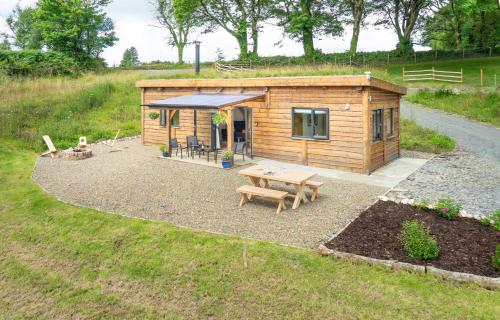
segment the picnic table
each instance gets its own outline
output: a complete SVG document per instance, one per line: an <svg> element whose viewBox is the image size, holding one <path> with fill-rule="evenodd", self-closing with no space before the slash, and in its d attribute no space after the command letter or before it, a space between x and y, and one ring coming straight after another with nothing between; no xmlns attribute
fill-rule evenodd
<svg viewBox="0 0 500 320"><path fill-rule="evenodd" d="M292 208L297 209L302 201L307 204L308 200L304 192L304 187L308 179L313 177L317 174L300 170L292 169L271 167L259 165L255 165L237 172L239 174L248 177L254 186L260 187L262 180L264 183L264 187L269 189L269 181L281 182L293 186L296 192L295 195L290 195L295 198Z"/></svg>

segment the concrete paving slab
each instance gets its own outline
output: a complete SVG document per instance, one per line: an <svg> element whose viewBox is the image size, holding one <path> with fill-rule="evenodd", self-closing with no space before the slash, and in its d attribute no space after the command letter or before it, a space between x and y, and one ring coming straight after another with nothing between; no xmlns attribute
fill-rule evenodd
<svg viewBox="0 0 500 320"><path fill-rule="evenodd" d="M426 163L429 159L399 158L380 168L371 174L369 175L347 172L334 169L319 168L282 162L273 160L265 159L258 161L257 164L284 168L293 168L315 173L320 176L347 181L360 183L387 188L392 188L402 181Z"/></svg>

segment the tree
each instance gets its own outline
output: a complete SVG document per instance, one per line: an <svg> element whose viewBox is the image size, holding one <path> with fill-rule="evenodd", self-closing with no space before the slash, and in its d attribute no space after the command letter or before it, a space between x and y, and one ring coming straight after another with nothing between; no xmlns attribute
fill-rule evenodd
<svg viewBox="0 0 500 320"><path fill-rule="evenodd" d="M278 19L278 24L284 28L284 33L293 39L299 39L302 43L305 57L307 61L312 61L315 52L314 43L314 37L321 35L337 36L342 34L343 30L341 23L339 19L341 12L340 3L336 0L281 0L274 4L275 8L273 9L274 17Z"/></svg>
<svg viewBox="0 0 500 320"><path fill-rule="evenodd" d="M249 48L249 30L253 43L252 54L258 55L258 34L261 27L261 23L269 17L269 6L272 0L199 0L205 17L211 23L206 30L210 30L213 26L219 26L229 33L237 40L240 51L239 58L244 60L248 58Z"/></svg>
<svg viewBox="0 0 500 320"><path fill-rule="evenodd" d="M38 7L34 16L41 31L44 44L50 49L61 52L73 58L83 67L92 67L101 62L99 56L105 48L111 46L118 40L115 35L113 22L107 16L103 9L103 7L109 4L110 0L39 0Z"/></svg>
<svg viewBox="0 0 500 320"><path fill-rule="evenodd" d="M361 26L364 20L369 12L370 5L369 1L363 0L343 0L342 5L344 6L344 10L347 17L347 22L353 26L352 29L353 29L350 43L350 47L349 52L351 57L355 58L357 51L357 47L360 31Z"/></svg>
<svg viewBox="0 0 500 320"><path fill-rule="evenodd" d="M201 17L199 8L199 4L195 1L189 0L154 0L156 19L160 24L168 30L170 36L168 41L168 45L177 47L178 57L178 64L184 64L183 55L184 49L188 43L189 33L195 28L202 26L204 22Z"/></svg>
<svg viewBox="0 0 500 320"><path fill-rule="evenodd" d="M395 29L398 39L397 49L401 55L407 55L413 52L413 39L414 31L420 28L424 21L424 15L431 4L431 0L374 0L374 8L379 14L380 18L376 21L375 25L382 25L386 27L392 27Z"/></svg>
<svg viewBox="0 0 500 320"><path fill-rule="evenodd" d="M41 49L42 45L42 36L40 31L35 22L34 16L36 9L29 7L22 9L18 4L13 10L10 15L6 18L6 22L13 36L6 36L6 38L14 39L12 45L21 49Z"/></svg>
<svg viewBox="0 0 500 320"><path fill-rule="evenodd" d="M130 67L136 65L140 63L137 50L135 47L130 47L132 48L127 48L124 52L120 65L122 67Z"/></svg>
<svg viewBox="0 0 500 320"><path fill-rule="evenodd" d="M423 44L429 45L436 49L457 49L495 46L500 41L499 37L500 31L500 12L498 4L495 0L434 0L431 7L434 15L428 18L425 24L423 35Z"/></svg>

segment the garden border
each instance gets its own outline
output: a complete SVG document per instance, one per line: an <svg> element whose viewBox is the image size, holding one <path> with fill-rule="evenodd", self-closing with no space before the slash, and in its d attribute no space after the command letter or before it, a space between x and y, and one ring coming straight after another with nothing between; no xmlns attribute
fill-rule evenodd
<svg viewBox="0 0 500 320"><path fill-rule="evenodd" d="M333 255L338 258L344 259L353 262L364 262L373 265L383 265L395 270L403 270L424 273L430 273L441 279L448 280L457 283L474 283L487 289L494 290L500 289L500 277L494 278L485 276L481 276L468 273L450 271L430 266L415 265L410 263L401 262L396 260L388 260L372 258L364 256L335 250L327 248L324 244L320 244L318 248L320 255L324 256ZM394 188L392 188L380 197L371 205L367 209L379 201L392 201L398 203L408 204L412 205L416 200L407 198L401 199L397 199L389 198L385 195ZM460 211L459 216L479 220L481 217L469 214L464 211ZM347 228L355 219L347 225L325 242L326 243L333 240ZM434 208L431 204L428 208Z"/></svg>

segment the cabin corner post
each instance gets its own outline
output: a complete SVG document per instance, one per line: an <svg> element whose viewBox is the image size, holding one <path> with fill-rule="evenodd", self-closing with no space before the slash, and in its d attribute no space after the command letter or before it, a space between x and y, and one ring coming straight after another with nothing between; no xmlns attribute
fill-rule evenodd
<svg viewBox="0 0 500 320"><path fill-rule="evenodd" d="M362 102L363 128L363 173L368 174L370 173L371 143L370 138L370 96L371 92L370 91L370 87L364 87L362 93Z"/></svg>
<svg viewBox="0 0 500 320"><path fill-rule="evenodd" d="M166 111L166 124L165 122L167 129L167 139L166 143L168 150L169 155L171 158L172 152L171 146L172 148L171 141L171 131L172 127L170 117L171 111L172 110L168 109Z"/></svg>
<svg viewBox="0 0 500 320"><path fill-rule="evenodd" d="M140 99L141 105L141 144L145 145L144 144L144 131L145 107L145 88L141 88L141 101Z"/></svg>

